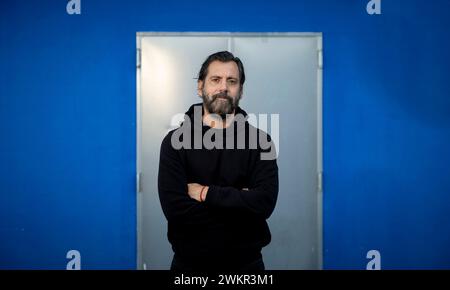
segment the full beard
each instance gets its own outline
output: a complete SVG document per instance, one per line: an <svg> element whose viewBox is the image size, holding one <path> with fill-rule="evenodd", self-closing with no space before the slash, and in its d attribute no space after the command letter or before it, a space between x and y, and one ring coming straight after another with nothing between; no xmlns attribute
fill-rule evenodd
<svg viewBox="0 0 450 290"><path fill-rule="evenodd" d="M225 119L227 114L233 114L236 108L239 106L240 96L234 99L227 94L226 92L220 93L210 96L203 90L202 95L203 102L205 106L209 113L219 115L223 119ZM223 98L225 99L218 99Z"/></svg>

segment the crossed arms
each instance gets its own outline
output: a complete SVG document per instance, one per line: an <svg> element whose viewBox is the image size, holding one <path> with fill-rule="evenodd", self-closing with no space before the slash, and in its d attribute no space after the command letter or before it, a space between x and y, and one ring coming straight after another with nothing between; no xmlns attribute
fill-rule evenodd
<svg viewBox="0 0 450 290"><path fill-rule="evenodd" d="M275 160L257 160L250 175L249 188L240 189L229 186L219 186L211 184L203 185L196 183L188 183L182 156L182 151L174 149L171 145L169 134L163 141L161 147L158 180L158 185L159 195L163 211L168 221L181 221L185 223L201 223L210 221L211 217L210 212L213 208L219 208L223 210L238 210L252 216L263 219L268 219L274 209L276 203L278 192L278 168Z"/></svg>

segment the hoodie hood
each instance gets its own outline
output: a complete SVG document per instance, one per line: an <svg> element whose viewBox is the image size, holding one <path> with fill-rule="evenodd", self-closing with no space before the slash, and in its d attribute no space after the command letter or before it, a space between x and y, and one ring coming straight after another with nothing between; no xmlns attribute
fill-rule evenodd
<svg viewBox="0 0 450 290"><path fill-rule="evenodd" d="M202 103L198 103L190 106L184 116L184 122L181 123L179 128L175 129L172 138L183 143L181 147L189 149L193 148L200 149L205 143L211 141L205 148L209 149L214 148L223 149L221 148L232 149L259 149L259 138L267 138L263 140L269 140L266 133L251 125L248 121L249 115L238 106L235 111L235 117L231 124L226 129L213 128L203 123L203 116L204 112ZM223 145L218 145L222 142L216 138L220 138L224 141ZM184 139L187 133L189 137Z"/></svg>

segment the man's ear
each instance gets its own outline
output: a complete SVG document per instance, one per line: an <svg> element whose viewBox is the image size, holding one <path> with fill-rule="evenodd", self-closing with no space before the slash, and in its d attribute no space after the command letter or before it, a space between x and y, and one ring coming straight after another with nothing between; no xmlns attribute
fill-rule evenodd
<svg viewBox="0 0 450 290"><path fill-rule="evenodd" d="M204 84L202 80L198 80L197 85L197 92L198 96L200 96L201 98L203 89L203 84Z"/></svg>

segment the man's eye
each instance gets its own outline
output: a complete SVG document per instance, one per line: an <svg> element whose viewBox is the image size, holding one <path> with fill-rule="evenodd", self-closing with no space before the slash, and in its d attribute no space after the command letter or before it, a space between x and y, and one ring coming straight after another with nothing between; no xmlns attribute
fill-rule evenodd
<svg viewBox="0 0 450 290"><path fill-rule="evenodd" d="M211 82L218 83L219 81L219 79L215 78L211 80L213 81Z"/></svg>
<svg viewBox="0 0 450 290"><path fill-rule="evenodd" d="M235 83L236 85L236 80L228 80L229 83L234 85Z"/></svg>

